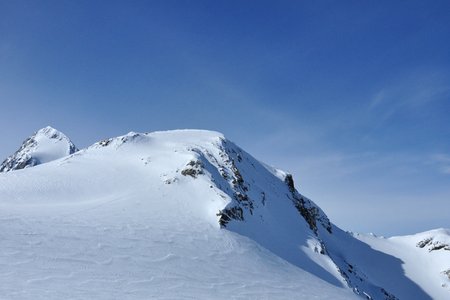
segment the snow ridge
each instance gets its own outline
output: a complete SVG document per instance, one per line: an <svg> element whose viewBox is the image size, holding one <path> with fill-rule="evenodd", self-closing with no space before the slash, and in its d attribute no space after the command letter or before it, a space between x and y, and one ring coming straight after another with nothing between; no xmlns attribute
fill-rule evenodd
<svg viewBox="0 0 450 300"><path fill-rule="evenodd" d="M332 299L349 299L358 298L382 300L409 299L446 299L450 293L450 236L448 230L441 229L406 237L381 238L345 232L331 222L323 210L315 203L297 191L291 174L263 164L218 132L199 130L175 130L163 132L141 133L131 132L125 135L103 140L74 154L39 167L12 174L0 174L0 225L7 229L2 236L5 251L0 254L1 275L0 294L23 299L46 298L91 298L102 299L119 298L142 299L154 298L237 299L292 299L297 298ZM50 128L33 137L37 144L46 139L65 140ZM39 146L33 153L50 153Z"/></svg>

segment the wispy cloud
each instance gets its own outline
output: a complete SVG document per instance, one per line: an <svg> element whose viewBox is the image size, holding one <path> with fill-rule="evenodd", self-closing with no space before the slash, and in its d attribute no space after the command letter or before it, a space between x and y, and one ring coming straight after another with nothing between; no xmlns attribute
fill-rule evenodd
<svg viewBox="0 0 450 300"><path fill-rule="evenodd" d="M416 71L395 80L387 84L374 94L369 101L368 106L369 110L376 110L382 113L383 118L387 119L392 116L398 111L408 109L419 109L434 102L449 99L450 95L450 76L446 71L430 70L422 71Z"/></svg>

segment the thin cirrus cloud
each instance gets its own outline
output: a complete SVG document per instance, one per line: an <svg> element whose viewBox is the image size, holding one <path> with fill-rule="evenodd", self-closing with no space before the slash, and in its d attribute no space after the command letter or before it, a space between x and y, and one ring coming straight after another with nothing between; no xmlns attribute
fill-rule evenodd
<svg viewBox="0 0 450 300"><path fill-rule="evenodd" d="M404 109L417 109L425 105L429 105L434 102L448 100L450 93L450 76L445 72L441 70L433 71L414 71L405 75L395 79L388 83L373 96L369 103L370 110L385 109L384 118L388 118L392 116L398 111Z"/></svg>

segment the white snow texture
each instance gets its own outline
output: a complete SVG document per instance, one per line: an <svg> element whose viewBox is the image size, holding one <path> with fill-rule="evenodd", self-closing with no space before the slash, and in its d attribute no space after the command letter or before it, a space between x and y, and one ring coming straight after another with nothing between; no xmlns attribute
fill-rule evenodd
<svg viewBox="0 0 450 300"><path fill-rule="evenodd" d="M450 231L443 228L410 236L386 238L344 232L332 223L317 205L296 191L292 177L287 173L261 163L217 132L198 130L181 130L147 133L133 133L101 141L79 152L65 135L47 126L25 141L19 151L4 162L0 175L0 299L450 299Z"/></svg>

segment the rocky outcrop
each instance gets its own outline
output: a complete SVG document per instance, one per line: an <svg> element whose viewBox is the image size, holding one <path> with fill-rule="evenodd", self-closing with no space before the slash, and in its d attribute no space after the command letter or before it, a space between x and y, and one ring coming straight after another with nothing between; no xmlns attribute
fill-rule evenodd
<svg viewBox="0 0 450 300"><path fill-rule="evenodd" d="M317 235L318 231L317 223L321 224L329 233L332 233L332 228L331 223L327 216L315 205L308 199L299 194L295 188L294 182L293 178L291 174L287 174L284 180L290 192L288 196L292 201L295 207L300 214L305 220L308 224L311 230Z"/></svg>
<svg viewBox="0 0 450 300"><path fill-rule="evenodd" d="M199 175L203 174L203 163L199 160L191 160L181 172L182 175L186 176L190 176L194 178L195 178Z"/></svg>
<svg viewBox="0 0 450 300"><path fill-rule="evenodd" d="M426 246L429 252L439 250L445 250L450 251L450 245L434 239L434 237L429 237L417 243L416 246L420 248L425 248Z"/></svg>

